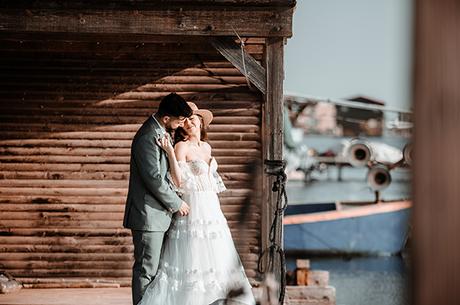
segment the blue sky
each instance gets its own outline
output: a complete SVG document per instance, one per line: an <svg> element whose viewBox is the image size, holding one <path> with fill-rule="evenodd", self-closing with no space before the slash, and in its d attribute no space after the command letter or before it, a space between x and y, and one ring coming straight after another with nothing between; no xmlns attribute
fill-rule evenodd
<svg viewBox="0 0 460 305"><path fill-rule="evenodd" d="M298 0L294 16L293 26L294 36L288 40L285 52L285 92L294 92L318 97L341 98L359 94L376 98L386 102L387 106L408 109L411 101L412 45L412 0Z"/></svg>

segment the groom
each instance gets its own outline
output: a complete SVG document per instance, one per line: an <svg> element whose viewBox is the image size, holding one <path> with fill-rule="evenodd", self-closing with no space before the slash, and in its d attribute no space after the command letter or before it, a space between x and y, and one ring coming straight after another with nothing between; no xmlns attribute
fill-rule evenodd
<svg viewBox="0 0 460 305"><path fill-rule="evenodd" d="M164 236L170 225L172 214L176 212L183 216L188 215L189 207L173 190L166 176L169 166L167 155L156 143L156 139L163 137L166 133L183 126L184 122L193 112L184 99L175 93L171 93L162 99L157 112L146 120L137 132L132 142L131 151L129 187L126 204L123 227L131 229L134 247L134 260L132 279L132 296L134 305L140 301L144 293L146 287L155 277L158 267Z"/></svg>

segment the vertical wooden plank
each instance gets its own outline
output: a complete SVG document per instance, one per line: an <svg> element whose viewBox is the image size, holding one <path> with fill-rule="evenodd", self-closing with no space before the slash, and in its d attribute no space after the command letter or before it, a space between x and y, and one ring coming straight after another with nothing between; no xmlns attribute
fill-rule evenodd
<svg viewBox="0 0 460 305"><path fill-rule="evenodd" d="M413 304L421 305L442 304L458 304L460 293L458 286L460 279L460 240L457 235L460 230L460 207L459 203L460 193L460 138L458 134L460 114L460 37L460 3L456 0L418 0L416 10L416 30L414 91L416 131L415 129L414 209L413 219L414 235L413 251L414 265L412 269Z"/></svg>
<svg viewBox="0 0 460 305"><path fill-rule="evenodd" d="M284 39L267 39L265 60L267 75L267 88L265 98L265 103L263 109L263 141L264 139L263 149L264 159L275 160L283 159L283 91L284 69L283 63L284 47ZM262 249L266 249L270 244L269 237L270 229L274 216L274 212L276 208L276 194L271 191L274 178L264 175L263 183L262 222ZM282 222L278 227L276 234L276 240L282 245ZM275 272L278 275L280 271L280 262L278 257L276 257Z"/></svg>

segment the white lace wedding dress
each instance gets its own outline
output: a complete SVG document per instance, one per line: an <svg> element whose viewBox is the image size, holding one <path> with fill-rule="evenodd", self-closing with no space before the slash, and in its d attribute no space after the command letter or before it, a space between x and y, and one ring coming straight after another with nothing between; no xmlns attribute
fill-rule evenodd
<svg viewBox="0 0 460 305"><path fill-rule="evenodd" d="M229 291L238 287L242 288L244 293L235 298L228 300L228 304L254 305L255 301L251 289L232 239L229 227L220 207L220 203L217 194L226 189L217 171L217 162L213 157L208 165L204 160L186 161L178 161L181 169L181 186L179 190L183 195L183 200L189 204L190 212L188 216L182 217L176 215L166 236L164 244L158 272L153 282L147 287L144 295L139 305L198 305L219 304L226 298Z"/></svg>

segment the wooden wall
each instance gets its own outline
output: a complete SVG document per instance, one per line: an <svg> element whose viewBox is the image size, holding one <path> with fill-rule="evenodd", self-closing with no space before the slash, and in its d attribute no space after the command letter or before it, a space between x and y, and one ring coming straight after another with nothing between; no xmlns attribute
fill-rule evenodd
<svg viewBox="0 0 460 305"><path fill-rule="evenodd" d="M237 214L251 185L245 166L250 158L261 159L261 113L263 97L247 85L245 78L204 40L159 38L82 35L63 38L58 34L43 36L1 34L0 42L0 270L5 270L30 287L82 287L130 285L132 261L132 243L129 231L122 228L122 223L128 179L131 140L139 126L157 107L160 99L170 92L177 92L199 106L213 111L215 118L210 128L209 137L223 177L229 190L221 195L222 208L235 234L234 238L248 275L255 279L260 243L260 206L251 208L251 216L243 234L237 234L235 226ZM264 50L263 41L254 39L247 42L248 51L257 59L262 59Z"/></svg>

